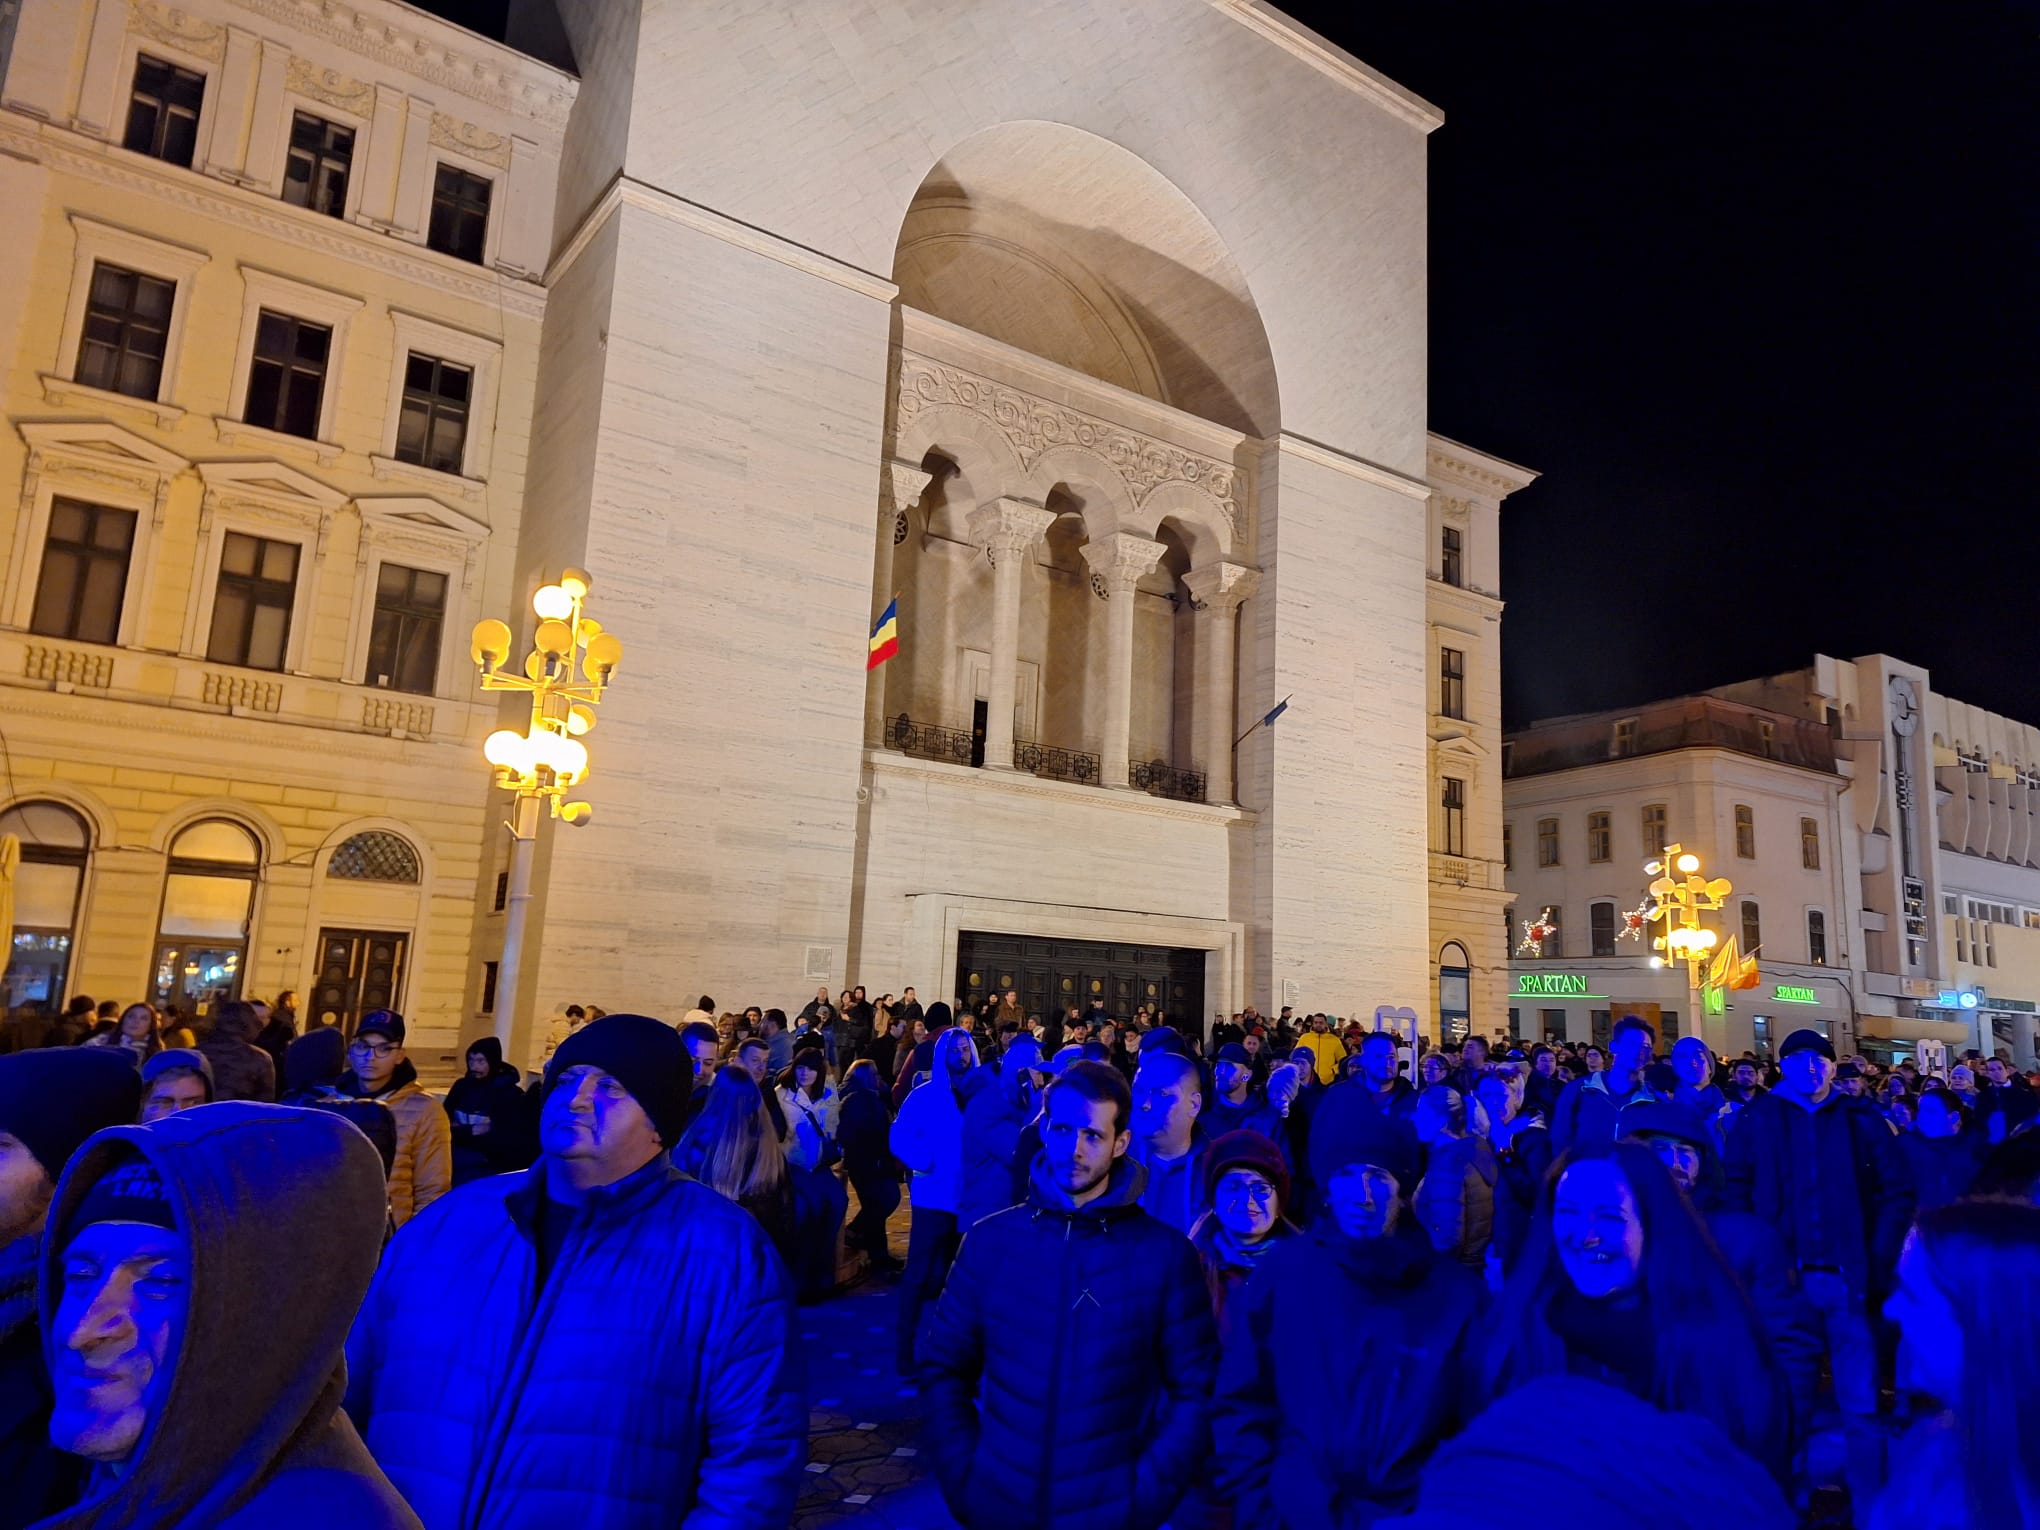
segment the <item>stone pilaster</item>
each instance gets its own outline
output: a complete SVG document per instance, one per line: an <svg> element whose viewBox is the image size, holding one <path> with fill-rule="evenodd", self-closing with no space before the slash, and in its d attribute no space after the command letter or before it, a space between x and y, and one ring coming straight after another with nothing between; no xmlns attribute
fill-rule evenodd
<svg viewBox="0 0 2040 1530"><path fill-rule="evenodd" d="M1035 502L1003 496L983 504L968 514L967 525L973 542L986 548L994 561L993 637L988 684L988 711L984 763L987 768L1011 769L1013 761L1013 733L1023 560L1053 522L1054 515Z"/></svg>
<svg viewBox="0 0 2040 1530"><path fill-rule="evenodd" d="M1231 743L1235 734L1235 663L1237 614L1241 604L1259 590L1259 572L1236 563L1220 562L1189 571L1183 582L1193 601L1196 675L1198 690L1195 715L1196 765L1206 776L1206 801L1213 803L1231 802L1235 793Z"/></svg>
<svg viewBox="0 0 2040 1530"><path fill-rule="evenodd" d="M1166 549L1162 543L1120 532L1087 544L1081 551L1096 580L1102 585L1108 601L1108 630L1106 712L1101 754L1101 783L1109 788L1129 785L1130 733L1134 646L1134 591L1139 580L1154 570Z"/></svg>

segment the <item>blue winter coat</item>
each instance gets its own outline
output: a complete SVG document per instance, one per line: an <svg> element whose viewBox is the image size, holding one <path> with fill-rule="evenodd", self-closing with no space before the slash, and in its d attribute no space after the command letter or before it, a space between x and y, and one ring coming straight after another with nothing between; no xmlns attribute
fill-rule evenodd
<svg viewBox="0 0 2040 1530"><path fill-rule="evenodd" d="M590 1195L578 1209L541 1288L535 1239L547 1164L459 1187L422 1211L393 1239L348 1343L348 1408L373 1453L430 1530L710 1530L752 1530L789 1522L806 1453L806 1411L789 1276L752 1216L676 1170L663 1155L638 1173Z"/></svg>
<svg viewBox="0 0 2040 1530"><path fill-rule="evenodd" d="M1139 1209L1143 1170L1122 1157L1102 1198L1076 1210L1037 1172L1026 1203L989 1216L967 1232L925 1342L922 1378L938 1478L954 1515L974 1530L1154 1530L1175 1509L1208 1451L1208 1401L1217 1368L1216 1336L1202 1268L1189 1240Z"/></svg>
<svg viewBox="0 0 2040 1530"><path fill-rule="evenodd" d="M1484 1294L1478 1276L1434 1250L1408 1215L1392 1236L1357 1240L1342 1235L1329 1217L1270 1252L1229 1308L1227 1346L1214 1408L1214 1455L1222 1492L1233 1498L1239 1530L1352 1530L1413 1506L1421 1468L1433 1449L1472 1416L1472 1390L1459 1362L1477 1339Z"/></svg>

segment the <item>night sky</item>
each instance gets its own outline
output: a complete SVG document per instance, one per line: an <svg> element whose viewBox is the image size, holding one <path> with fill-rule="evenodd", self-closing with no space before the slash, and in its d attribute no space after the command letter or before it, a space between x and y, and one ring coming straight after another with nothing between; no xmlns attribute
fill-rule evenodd
<svg viewBox="0 0 2040 1530"><path fill-rule="evenodd" d="M1881 650L1929 668L1942 692L2040 726L2040 421L2034 379L2040 331L2040 5L1966 0L1564 3L1560 0L1293 0L1289 12L1442 108L1448 121L1431 139L1431 426L1545 475L1503 508L1504 688L1508 721L1617 706L1797 667L1818 650L1845 657ZM440 13L485 27L492 0L441 0Z"/></svg>

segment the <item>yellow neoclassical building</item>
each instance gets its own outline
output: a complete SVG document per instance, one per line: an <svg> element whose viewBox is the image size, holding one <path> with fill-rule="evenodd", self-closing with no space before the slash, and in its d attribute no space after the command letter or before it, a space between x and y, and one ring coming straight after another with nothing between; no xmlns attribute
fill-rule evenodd
<svg viewBox="0 0 2040 1530"><path fill-rule="evenodd" d="M303 1011L347 1017L384 1002L402 1004L422 1053L448 1052L489 1000L477 931L487 931L498 845L477 747L496 715L475 689L465 637L474 620L509 607L558 160L575 82L565 73L397 3L340 0L314 7L243 0L36 0L15 17L0 95L0 661L0 830L22 840L7 1005L80 995L196 1006L215 993L298 991Z"/></svg>

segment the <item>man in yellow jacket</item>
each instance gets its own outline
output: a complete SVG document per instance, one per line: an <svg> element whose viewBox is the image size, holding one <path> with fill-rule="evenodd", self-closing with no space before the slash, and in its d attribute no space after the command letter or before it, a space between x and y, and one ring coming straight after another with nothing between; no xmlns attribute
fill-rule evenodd
<svg viewBox="0 0 2040 1530"><path fill-rule="evenodd" d="M1313 1055L1315 1075L1321 1085L1329 1085L1337 1080L1339 1065L1345 1055L1344 1045L1340 1037L1330 1032L1327 1015L1320 1013L1309 1017L1307 1031L1299 1039L1297 1046L1307 1050Z"/></svg>
<svg viewBox="0 0 2040 1530"><path fill-rule="evenodd" d="M397 1148L388 1186L392 1223L398 1228L450 1188L452 1168L450 1122L440 1101L423 1089L404 1049L406 1031L404 1017L391 1010L377 1010L364 1017L357 1027L348 1053L351 1070L339 1085L345 1094L379 1101L390 1109L397 1125Z"/></svg>

